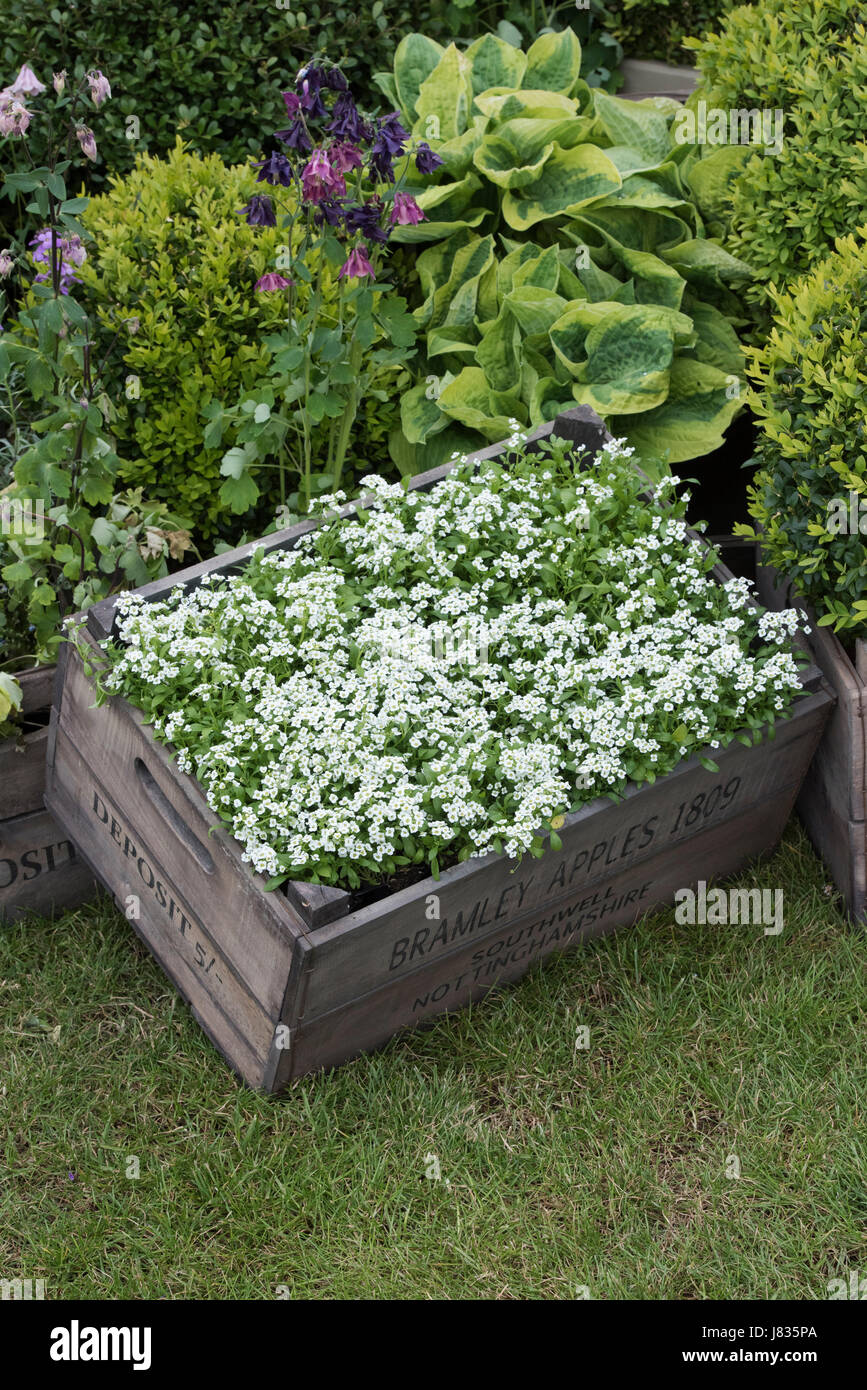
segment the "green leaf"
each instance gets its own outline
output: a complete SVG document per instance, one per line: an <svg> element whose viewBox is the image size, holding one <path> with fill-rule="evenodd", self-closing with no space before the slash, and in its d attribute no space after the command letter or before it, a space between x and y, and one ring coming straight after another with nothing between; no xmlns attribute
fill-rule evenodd
<svg viewBox="0 0 867 1390"><path fill-rule="evenodd" d="M502 211L506 222L516 230L525 231L538 222L579 211L583 207L605 196L621 186L621 176L605 152L593 145L585 144L566 150L556 146L537 179L523 187L518 193L508 189L503 197Z"/></svg>
<svg viewBox="0 0 867 1390"><path fill-rule="evenodd" d="M477 94L495 87L520 87L527 67L527 56L504 39L492 33L487 33L474 41L466 50L466 56L471 64L472 72L471 76L473 92Z"/></svg>
<svg viewBox="0 0 867 1390"><path fill-rule="evenodd" d="M442 58L444 51L440 44L420 33L410 33L403 38L395 51L394 64L394 83L399 103L410 125L414 122L417 114L417 103L422 85L434 71Z"/></svg>
<svg viewBox="0 0 867 1390"><path fill-rule="evenodd" d="M505 296L504 303L524 333L530 335L547 333L568 307L566 300L552 291L530 284L516 284L515 288Z"/></svg>
<svg viewBox="0 0 867 1390"><path fill-rule="evenodd" d="M581 46L577 37L570 27L558 33L542 33L528 51L526 71L522 86L527 89L543 89L569 96L580 77L581 63Z"/></svg>
<svg viewBox="0 0 867 1390"><path fill-rule="evenodd" d="M639 454L651 457L667 453L670 464L680 463L712 452L723 444L723 433L742 404L740 400L729 396L729 377L712 366L687 358L675 358L670 373L668 398L662 405L640 416L614 417L609 422L610 431L617 436L624 435Z"/></svg>
<svg viewBox="0 0 867 1390"><path fill-rule="evenodd" d="M413 135L432 142L452 140L468 129L470 108L473 97L470 62L454 44L450 44L434 68L421 84L415 104L417 119L413 127Z"/></svg>
<svg viewBox="0 0 867 1390"><path fill-rule="evenodd" d="M402 395L401 400L401 423L406 440L411 444L424 444L429 437L443 429L449 424L449 417L440 410L435 394L430 394L433 383L422 383Z"/></svg>
<svg viewBox="0 0 867 1390"><path fill-rule="evenodd" d="M249 473L245 472L240 475L229 477L222 485L219 492L220 499L234 514L239 515L245 512L256 503L259 497L259 488Z"/></svg>
<svg viewBox="0 0 867 1390"><path fill-rule="evenodd" d="M600 88L594 88L592 92L593 107L612 145L627 147L635 151L653 167L663 162L669 157L673 143L665 116L655 108L643 102L632 102L612 96Z"/></svg>

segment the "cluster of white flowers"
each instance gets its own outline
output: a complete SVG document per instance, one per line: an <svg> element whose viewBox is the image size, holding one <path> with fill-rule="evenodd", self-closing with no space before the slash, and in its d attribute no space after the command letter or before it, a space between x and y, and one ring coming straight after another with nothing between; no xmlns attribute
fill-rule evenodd
<svg viewBox="0 0 867 1390"><path fill-rule="evenodd" d="M790 705L801 685L789 642L799 615L755 609L745 580L722 586L709 574L706 554L659 490L649 503L623 448L611 445L584 471L576 470L564 450L477 467L460 462L444 481L426 493L367 477L363 515L337 513L342 494L326 500L322 524L289 549L260 554L237 575L204 579L188 593L178 587L166 602L146 602L131 593L119 599L119 636L106 686L140 706L243 846L245 859L267 875L355 884L431 858L482 855L494 848L514 857L539 846L539 829L580 804L672 768L683 756L728 742L743 724L772 718ZM471 625L485 634L481 659L476 645L442 639Z"/></svg>

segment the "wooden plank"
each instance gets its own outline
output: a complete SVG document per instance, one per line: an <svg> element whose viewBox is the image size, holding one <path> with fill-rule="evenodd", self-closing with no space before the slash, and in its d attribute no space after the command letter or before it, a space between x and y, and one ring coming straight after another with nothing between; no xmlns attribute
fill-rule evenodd
<svg viewBox="0 0 867 1390"><path fill-rule="evenodd" d="M592 889L583 886L555 906L544 905L452 953L321 1015L300 1019L292 1052L291 1077L332 1067L385 1044L397 1031L432 1021L437 1015L464 1007L492 989L516 979L542 959L642 918L652 906L672 902L676 890L734 874L759 852L771 853L783 831L792 803L788 793L754 807L735 822L715 824L684 843L668 846L647 862L629 867L609 882ZM718 930L735 930L761 937L762 926L728 926ZM768 890L786 886L768 882ZM316 969L316 948L311 969Z"/></svg>
<svg viewBox="0 0 867 1390"><path fill-rule="evenodd" d="M264 880L241 861L242 847L220 827L196 783L179 772L166 748L156 743L137 711L118 699L94 709L92 690L77 652L70 657L57 731L54 763L48 770L46 805L57 807L60 785L65 789L64 815L70 803L79 807L74 823L65 820L106 886L118 897L123 891L153 898L154 863L159 860L164 888L178 901L195 902L198 917L218 934L223 953L270 1017L279 1017L295 937L306 930L281 894L264 892Z"/></svg>
<svg viewBox="0 0 867 1390"><path fill-rule="evenodd" d="M7 819L42 810L45 779L45 758L48 739L48 727L29 732L20 738L9 738L0 743L0 824Z"/></svg>
<svg viewBox="0 0 867 1390"><path fill-rule="evenodd" d="M618 805L601 798L567 817L559 832L563 850L549 851L542 860L525 859L520 866L498 854L470 860L411 887L311 932L314 954L305 1007L310 1014L325 1013L355 993L366 993L434 954L445 955L461 947L465 937L481 933L490 923L508 923L517 916L558 903L577 888L590 888L611 878L613 873L652 860L662 848L687 843L707 822L730 823L737 835L737 821L756 806L767 806L781 797L790 807L812 756L832 702L827 691L802 697L792 719L778 723L775 740L750 749L736 742L715 755L720 773L708 773L694 757L651 785L631 787ZM439 919L429 917L435 906Z"/></svg>
<svg viewBox="0 0 867 1390"><path fill-rule="evenodd" d="M813 844L824 860L853 917L858 921L867 917L867 727L867 685L836 635L827 627L819 627L814 612L793 594L790 582L782 580L771 565L758 564L759 593L766 606L779 608L793 603L802 608L810 630L804 642L838 698L799 796L797 807Z"/></svg>
<svg viewBox="0 0 867 1390"><path fill-rule="evenodd" d="M56 667L52 666L46 666L13 673L22 690L22 710L25 715L31 715L48 709L52 702L53 687Z"/></svg>
<svg viewBox="0 0 867 1390"><path fill-rule="evenodd" d="M92 817L79 798L81 762L61 725L58 731L56 764L61 775L53 780L50 796L52 810L73 832L79 852L108 887L133 928L157 958L165 972L194 1009L214 1042L251 1085L261 1085L266 1061L273 1042L274 1018L266 1009L226 951L228 918L214 914L214 904L194 899L187 887L181 891L164 866L158 851L144 845L136 829L136 854L129 853L122 811L106 788L90 774L102 807L110 821L118 826L118 838L100 834L100 817ZM264 933L253 934L249 944L249 955L254 958ZM284 977L278 1009L285 991Z"/></svg>
<svg viewBox="0 0 867 1390"><path fill-rule="evenodd" d="M28 911L45 916L80 905L95 893L95 885L86 865L77 855L71 840L47 811L41 810L0 822L0 922L15 920Z"/></svg>

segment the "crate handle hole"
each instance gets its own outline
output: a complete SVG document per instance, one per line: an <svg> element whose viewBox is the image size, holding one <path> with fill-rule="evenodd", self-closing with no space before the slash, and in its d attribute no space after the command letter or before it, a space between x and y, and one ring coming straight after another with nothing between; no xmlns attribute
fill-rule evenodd
<svg viewBox="0 0 867 1390"><path fill-rule="evenodd" d="M215 872L214 860L208 851L201 843L166 796L141 758L135 758L135 771L144 792L177 836L185 845L205 873L211 874Z"/></svg>

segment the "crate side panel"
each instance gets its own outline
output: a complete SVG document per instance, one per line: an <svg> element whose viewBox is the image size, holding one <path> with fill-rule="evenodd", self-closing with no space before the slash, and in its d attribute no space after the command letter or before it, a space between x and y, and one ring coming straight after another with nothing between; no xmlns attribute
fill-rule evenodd
<svg viewBox="0 0 867 1390"><path fill-rule="evenodd" d="M444 956L490 925L561 900L576 890L602 882L614 872L652 859L663 848L690 840L701 826L730 823L736 837L738 820L754 807L782 802L791 808L831 705L826 693L801 700L798 714L778 726L776 738L751 749L737 742L717 755L719 773L710 773L694 761L652 785L636 789L620 803L596 802L593 809L568 818L560 833L562 851L549 851L542 860L525 859L519 866L500 857L466 862L435 880L431 879L311 934L316 952L306 1005L311 1013L324 1012L351 997L375 988L434 953ZM436 897L440 921L429 920L429 898Z"/></svg>
<svg viewBox="0 0 867 1390"><path fill-rule="evenodd" d="M260 1085L273 1037L273 1019L234 968L222 947L224 921L193 902L172 881L156 853L139 841L136 858L124 852L124 846L105 834L100 820L89 815L79 799L81 765L62 728L58 729L56 758L50 794L52 808L70 829L82 855L111 892L127 919L200 1019L210 1037L239 1073L253 1085ZM123 827L123 813L104 786L96 782L101 803Z"/></svg>
<svg viewBox="0 0 867 1390"><path fill-rule="evenodd" d="M540 908L507 922L459 950L319 1017L302 1019L293 1050L292 1077L333 1066L383 1045L396 1032L465 1006L497 986L518 978L540 960L642 918L650 909L672 903L678 890L732 875L757 855L770 853L778 842L788 818L789 802L783 796L765 805L756 805L735 821L718 824L687 841L663 849L649 861L620 870L603 883L571 893L567 899ZM730 925L718 929L740 931L751 949L763 935L763 925ZM768 883L769 891L785 885ZM688 924L677 930L690 931Z"/></svg>
<svg viewBox="0 0 867 1390"><path fill-rule="evenodd" d="M96 894L97 886L86 864L76 853L75 846L49 813L43 809L0 822L0 922L13 920L27 912L47 916L78 906Z"/></svg>
<svg viewBox="0 0 867 1390"><path fill-rule="evenodd" d="M139 854L150 864L159 859L167 886L192 904L197 917L218 935L222 951L270 1017L277 1017L284 996L292 949L292 931L286 926L291 910L274 895L265 895L256 876L240 861L240 849L222 831L210 835L215 818L208 821L190 801L176 779L181 776L166 750L157 746L145 726L130 718L123 703L112 701L93 709L93 692L76 653L68 661L53 767L49 772L49 784L62 779L79 811L76 834L86 822L99 874L115 894L120 877L134 884L128 891L148 893L147 869L136 869ZM142 765L152 782L143 783L140 771Z"/></svg>
<svg viewBox="0 0 867 1390"><path fill-rule="evenodd" d="M45 767L48 732L47 726L24 735L22 739L10 738L0 743L0 821L42 809L45 781Z"/></svg>

